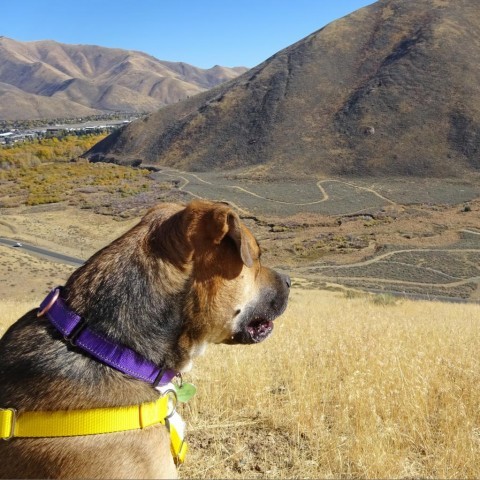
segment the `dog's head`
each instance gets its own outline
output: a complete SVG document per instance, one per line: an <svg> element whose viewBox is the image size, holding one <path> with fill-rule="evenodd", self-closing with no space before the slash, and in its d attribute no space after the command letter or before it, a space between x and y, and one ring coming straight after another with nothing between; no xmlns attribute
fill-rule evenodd
<svg viewBox="0 0 480 480"><path fill-rule="evenodd" d="M144 351L145 341L141 342L127 336L138 335L155 337L156 331L177 343L181 352L174 363L184 365L208 343L253 344L266 339L272 332L274 319L285 310L289 294L290 278L263 266L260 261L261 251L256 239L228 204L194 200L185 207L168 204L159 205L150 210L136 227L95 255L67 284L71 293L80 282L92 292L87 305L75 305L75 295L71 294L72 308L87 310L89 315L100 303L112 305L119 304L117 318L107 325L108 312L98 312L96 322L103 330L135 348ZM120 326L126 335L120 336ZM98 293L103 289L103 300Z"/></svg>
<svg viewBox="0 0 480 480"><path fill-rule="evenodd" d="M194 318L204 318L206 339L211 342L220 343L258 343L269 336L273 328L273 320L285 310L291 281L288 277L263 266L260 259L261 253L259 245L253 235L241 222L238 216L228 205L220 203L214 204L196 201L191 203L184 213L189 220L188 235L193 247L193 263L192 274L195 303L190 305L190 315Z"/></svg>
<svg viewBox="0 0 480 480"><path fill-rule="evenodd" d="M180 259L178 266L188 271L191 288L186 298L185 315L199 340L211 343L257 343L267 338L273 330L273 320L285 310L291 281L288 277L263 266L260 259L261 251L256 239L228 204L203 201L194 201L181 210L158 225L152 238L154 249L160 247L160 254L167 257ZM176 253L166 251L166 245L173 236L165 236L167 227L170 232L176 231L177 242L174 246ZM151 211L147 217L161 214L165 207L160 206Z"/></svg>

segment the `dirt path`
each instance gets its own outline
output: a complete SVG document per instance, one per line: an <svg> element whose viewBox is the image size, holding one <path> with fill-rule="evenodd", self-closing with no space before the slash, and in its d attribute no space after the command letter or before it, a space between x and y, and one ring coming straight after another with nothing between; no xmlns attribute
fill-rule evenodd
<svg viewBox="0 0 480 480"><path fill-rule="evenodd" d="M198 199L202 199L204 198L184 188L191 182L183 176L176 175L164 172L161 173L170 177L181 178L185 183L177 188L180 190L185 192L189 194L193 197ZM246 215L251 213L242 208L230 200L228 200L228 203L235 207L239 211ZM195 177L198 180L209 185L214 185L209 182L205 181L196 175L185 172L185 173Z"/></svg>
<svg viewBox="0 0 480 480"><path fill-rule="evenodd" d="M480 283L480 276L472 277L467 279L459 280L455 282L445 283L436 283L416 282L400 280L380 278L374 277L341 277L341 280L356 281L377 282L387 284L395 284L412 286L429 287L450 288L464 285L468 283L475 282ZM339 278L337 277L322 277L322 280L333 282L338 282Z"/></svg>
<svg viewBox="0 0 480 480"><path fill-rule="evenodd" d="M428 249L416 248L418 249L403 249L385 253L371 259L360 262L344 265L338 265L333 268L340 269L344 269L354 267L360 267L364 266L381 261L381 260L400 253L408 253L412 252L416 253L425 252L447 252L451 253L456 252L480 253L480 249L440 249L436 248ZM315 266L318 268L327 269L333 267L330 265Z"/></svg>
<svg viewBox="0 0 480 480"><path fill-rule="evenodd" d="M165 175L172 177L180 177L185 183L178 188L183 191L184 191L197 198L201 198L200 196L186 189L190 182L185 176L187 175L194 178L201 183L215 187L235 189L244 193L265 201L267 201L279 204L295 206L307 206L319 204L330 200L330 196L325 189L322 184L335 182L346 185L352 188L366 191L386 202L392 205L397 205L397 203L379 193L371 188L359 186L353 183L335 179L325 179L317 182L316 185L322 196L322 198L318 200L309 202L290 202L274 199L260 195L245 188L237 185L230 185L226 184L216 185L208 181L203 179L197 174L172 169L160 172ZM360 213L366 209L364 209L353 213Z"/></svg>
<svg viewBox="0 0 480 480"><path fill-rule="evenodd" d="M0 225L2 225L6 227L10 230L12 234L16 234L17 232L17 231L16 227L12 224L3 220L0 220Z"/></svg>
<svg viewBox="0 0 480 480"><path fill-rule="evenodd" d="M321 188L320 184L324 182L335 182L347 185L357 189L364 190L393 205L397 205L398 204L394 201L380 194L373 189L371 188L358 186L350 182L346 182L341 180L331 179L327 179L316 183L320 190ZM328 196L324 190L322 188L324 195L326 195L328 200Z"/></svg>
<svg viewBox="0 0 480 480"><path fill-rule="evenodd" d="M456 277L435 269L428 267L411 264L403 262L384 262L383 260L400 253L442 252L453 253L480 253L480 249L418 249L407 249L384 253L374 258L360 262L344 265L322 265L314 266L315 270L321 275L321 270L327 269L342 270L346 270L353 267L361 267L376 263L395 264L399 264L443 275L455 281L446 283L432 283L403 280L372 277L364 276L353 277L345 276L331 276L333 275L322 276L322 280L333 282L337 282L340 280L355 281L376 282L386 284L393 284L424 287L432 287L451 288L461 286L471 282L480 283L480 276L475 276L467 278ZM301 270L306 273L313 267L308 267Z"/></svg>

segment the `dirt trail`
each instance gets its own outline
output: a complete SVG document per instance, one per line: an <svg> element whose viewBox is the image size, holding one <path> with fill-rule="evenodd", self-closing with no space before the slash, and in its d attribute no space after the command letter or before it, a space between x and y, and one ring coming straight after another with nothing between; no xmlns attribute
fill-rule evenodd
<svg viewBox="0 0 480 480"><path fill-rule="evenodd" d="M464 285L470 283L476 282L480 282L480 276L470 278L448 283L437 283L415 282L403 280L389 279L373 277L343 277L342 275L341 280L354 281L376 282L388 284L395 284L412 286L429 287L451 288ZM322 277L322 280L333 282L338 282L339 278L337 277L330 277Z"/></svg>
<svg viewBox="0 0 480 480"><path fill-rule="evenodd" d="M17 231L16 227L12 224L3 220L0 220L0 225L2 225L6 227L10 230L12 234L16 234L17 232Z"/></svg>
<svg viewBox="0 0 480 480"><path fill-rule="evenodd" d="M198 181L207 185L218 187L235 189L262 200L280 204L296 206L306 206L320 204L331 199L322 184L335 182L346 185L353 188L366 191L392 205L397 205L397 203L379 193L371 188L359 186L351 182L348 182L336 179L326 179L318 181L316 185L322 196L322 198L318 200L310 202L290 202L274 199L260 195L245 188L237 185L230 185L226 184L216 185L208 181L203 179L197 174L176 170L168 170L160 172L170 177L174 176L178 177L186 182L178 188L188 193L197 198L201 198L201 197L184 188L191 182L184 177L187 175L194 178Z"/></svg>
<svg viewBox="0 0 480 480"><path fill-rule="evenodd" d="M415 249L405 249L389 252L379 255L374 258L360 262L344 265L337 265L333 268L342 269L354 267L364 266L381 261L381 260L400 253L407 253L412 252L416 253L425 252L465 252L469 253L470 252L476 253L480 252L480 249L440 249L436 248L428 249L417 248ZM330 265L322 265L315 268L323 268L327 269L333 267Z"/></svg>

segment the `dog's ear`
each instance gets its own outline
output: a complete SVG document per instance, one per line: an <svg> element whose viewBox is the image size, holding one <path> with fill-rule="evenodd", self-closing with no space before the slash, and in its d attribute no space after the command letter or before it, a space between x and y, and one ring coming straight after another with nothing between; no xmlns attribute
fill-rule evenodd
<svg viewBox="0 0 480 480"><path fill-rule="evenodd" d="M253 261L252 254L245 231L242 227L239 216L232 210L228 204L222 203L214 203L198 201L193 201L186 208L196 212L202 219L199 226L203 231L204 235L217 246L228 236L233 241L245 266L249 267L253 267Z"/></svg>
<svg viewBox="0 0 480 480"><path fill-rule="evenodd" d="M147 240L148 251L157 253L161 258L170 262L180 269L183 269L191 259L192 253L192 247L186 236L187 226L183 214L185 209L180 206L172 204L161 204L149 210L140 223L149 225L149 232Z"/></svg>
<svg viewBox="0 0 480 480"><path fill-rule="evenodd" d="M217 245L227 236L231 238L234 241L243 263L249 268L253 265L252 255L245 232L242 227L239 216L234 211L229 208L223 208L215 212L214 216L217 229L217 236L214 241Z"/></svg>

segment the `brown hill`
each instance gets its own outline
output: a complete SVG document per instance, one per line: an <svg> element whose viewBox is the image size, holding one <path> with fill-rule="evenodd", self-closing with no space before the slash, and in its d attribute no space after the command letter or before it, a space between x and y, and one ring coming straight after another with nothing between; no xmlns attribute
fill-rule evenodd
<svg viewBox="0 0 480 480"><path fill-rule="evenodd" d="M224 169L262 164L273 173L382 174L446 176L480 169L480 2L476 0L381 0L332 23L280 52L236 79L180 103L162 109L141 121L135 122L100 143L88 154L89 158L114 157L119 163L132 158L188 170Z"/></svg>
<svg viewBox="0 0 480 480"><path fill-rule="evenodd" d="M217 66L206 70L183 63L165 62L140 52L94 46L61 44L53 41L20 42L0 36L0 119L19 119L81 116L112 111L142 112L155 110L164 105L177 102L233 78L247 70L243 67L231 68Z"/></svg>

